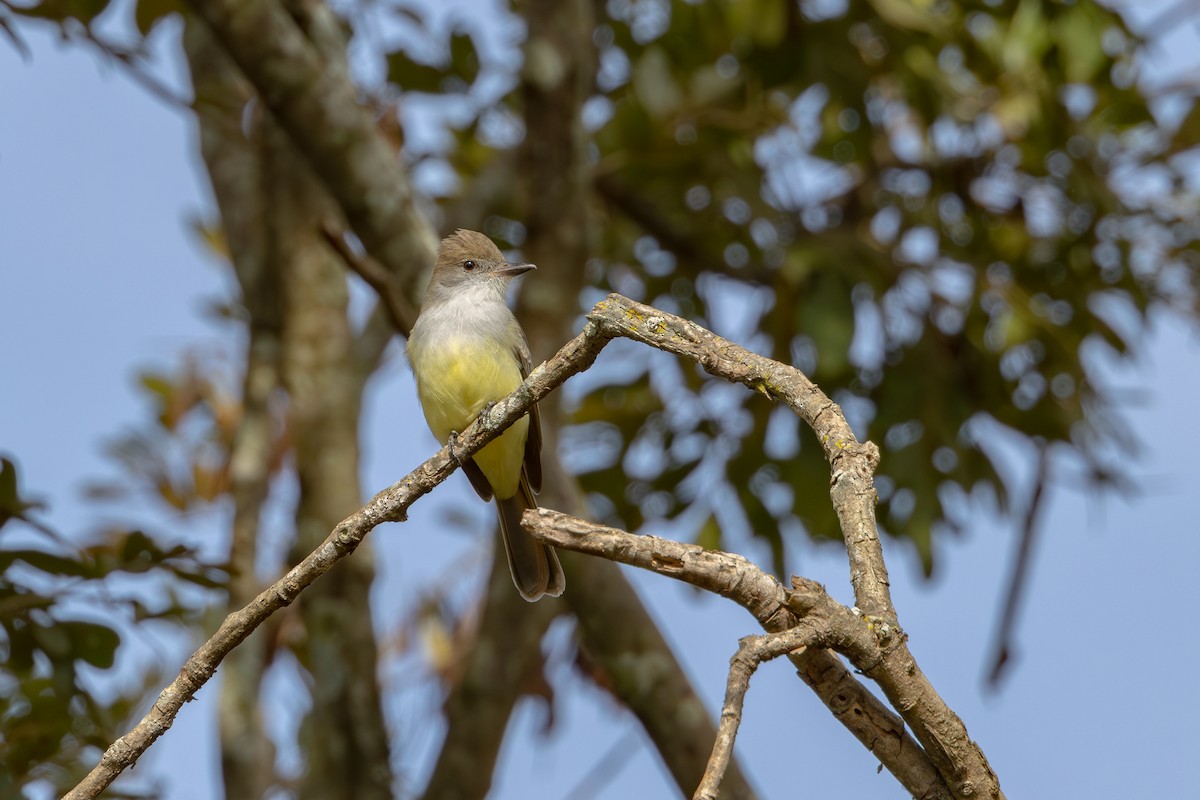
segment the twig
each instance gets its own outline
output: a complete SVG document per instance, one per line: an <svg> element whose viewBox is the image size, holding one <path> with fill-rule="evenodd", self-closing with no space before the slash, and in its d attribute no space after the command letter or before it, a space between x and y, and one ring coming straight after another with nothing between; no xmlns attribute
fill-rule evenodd
<svg viewBox="0 0 1200 800"><path fill-rule="evenodd" d="M390 322L397 332L407 337L418 314L390 272L368 255L360 255L352 249L346 239L345 232L340 225L328 219L323 222L321 231L324 237L344 261L348 268L360 277L375 291Z"/></svg>
<svg viewBox="0 0 1200 800"><path fill-rule="evenodd" d="M1045 487L1049 480L1050 460L1049 447L1043 446L1039 452L1038 465L1032 488L1030 499L1023 522L1015 560L1011 572L1000 623L997 628L994 650L995 655L987 682L989 687L994 690L998 687L1004 673L1012 658L1012 637L1018 611L1028 580L1032 553L1038 530L1038 522L1043 502Z"/></svg>
<svg viewBox="0 0 1200 800"><path fill-rule="evenodd" d="M639 750L640 744L637 727L632 727L619 737L565 797L564 800L589 800L598 795L629 762L631 756Z"/></svg>
<svg viewBox="0 0 1200 800"><path fill-rule="evenodd" d="M587 665L585 671L602 689L612 692L639 723L647 738L656 745L664 767L684 795L690 794L704 770L719 723L702 704L692 683L680 669L659 625L637 597L617 562L564 553L561 560L570 588L564 596L577 621L577 637ZM735 758L725 773L722 800L757 800L758 796ZM567 508L584 508L583 503L567 496ZM542 506L555 507L551 495Z"/></svg>
<svg viewBox="0 0 1200 800"><path fill-rule="evenodd" d="M749 687L749 680L760 664L786 654L795 652L812 644L817 637L816 632L809 627L797 627L778 633L745 637L740 640L738 650L731 659L724 702L718 732L709 761L701 781L693 796L693 800L717 800L719 787L731 758L738 728L742 717L745 696Z"/></svg>
<svg viewBox="0 0 1200 800"><path fill-rule="evenodd" d="M88 26L81 36L82 40L94 46L102 53L124 67L132 78L146 90L170 107L176 110L189 111L193 108L191 101L179 95L170 87L146 69L142 61L146 55L138 49L126 47L104 39Z"/></svg>
<svg viewBox="0 0 1200 800"><path fill-rule="evenodd" d="M0 29L6 36L25 62L32 60L32 53L29 47L16 31L7 15L4 15L0 17ZM5 2L3 6L9 6Z"/></svg>

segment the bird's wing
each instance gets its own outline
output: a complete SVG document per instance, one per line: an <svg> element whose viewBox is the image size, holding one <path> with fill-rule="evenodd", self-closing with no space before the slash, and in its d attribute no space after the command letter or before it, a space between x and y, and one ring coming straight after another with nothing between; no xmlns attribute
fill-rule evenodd
<svg viewBox="0 0 1200 800"><path fill-rule="evenodd" d="M542 475L541 458L542 440L539 409L536 403L529 410L529 424L524 456L523 466L530 485L534 492L540 492L542 487ZM520 335L515 353L520 364L522 381L527 378L532 369L532 356L523 332L518 331Z"/></svg>

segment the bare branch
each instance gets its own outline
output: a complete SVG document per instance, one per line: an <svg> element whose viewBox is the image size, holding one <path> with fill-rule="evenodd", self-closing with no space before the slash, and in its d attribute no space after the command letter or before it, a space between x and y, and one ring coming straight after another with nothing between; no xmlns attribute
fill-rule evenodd
<svg viewBox="0 0 1200 800"><path fill-rule="evenodd" d="M393 328L403 336L407 337L417 317L417 312L393 275L368 255L360 255L351 248L340 225L329 218L322 223L322 233L326 240L340 256L350 270L356 274L374 290Z"/></svg>
<svg viewBox="0 0 1200 800"><path fill-rule="evenodd" d="M192 102L176 93L169 85L160 80L145 62L145 53L139 48L129 48L107 40L96 33L92 27L88 26L83 31L81 40L97 48L100 52L125 68L127 72L136 82L166 105L174 110L189 111L192 107Z"/></svg>
<svg viewBox="0 0 1200 800"><path fill-rule="evenodd" d="M596 306L588 318L610 337L623 336L690 359L712 374L746 386L787 405L813 429L831 467L831 498L843 533L857 608L878 640L878 658L865 663L851 655L855 665L878 682L892 704L900 712L927 753L953 796L962 798L1003 797L997 778L980 749L970 738L961 719L941 699L916 664L896 619L875 516L876 495L872 478L879 459L878 449L872 442L859 443L839 407L799 370L753 353L686 320L612 294Z"/></svg>
<svg viewBox="0 0 1200 800"><path fill-rule="evenodd" d="M24 61L29 62L32 58L32 52L27 44L16 31L7 15L0 16L0 32L3 32L5 36L17 51ZM5 3L3 5L7 6L9 4Z"/></svg>
<svg viewBox="0 0 1200 800"><path fill-rule="evenodd" d="M875 522L871 473L879 455L874 445L858 443L837 406L796 369L753 354L687 321L615 294L595 306L583 331L531 374L524 384L469 426L457 439L457 458L472 455L570 376L589 367L610 338L621 335L690 358L714 374L744 384L788 404L815 429L833 468L832 495L846 538L858 607L853 611L833 601L820 585L797 577L790 592L745 559L653 537L640 537L545 510L525 515L532 532L557 545L662 572L739 601L771 632L794 628L800 620L820 620L829 636L827 646L840 652L878 684L915 733L925 751L908 739L899 722L847 673L835 656L815 648L791 656L802 676L836 715L917 798L1003 798L995 775L959 718L947 707L918 668L892 612ZM89 776L67 796L71 800L94 797L169 727L180 707L210 678L223 657L273 612L295 600L300 592L356 548L370 530L382 522L404 520L407 508L453 472L458 462L447 447L337 526L320 547L242 610L229 615L213 637L186 662L179 676L161 695L153 710L128 734L115 741ZM888 614L871 613L862 603L871 602Z"/></svg>
<svg viewBox="0 0 1200 800"><path fill-rule="evenodd" d="M905 651L905 634L889 622L865 616L833 600L820 584L793 577L792 590L786 590L777 580L738 554L718 552L654 536L637 536L546 509L527 512L523 522L529 533L558 547L609 559L674 578L730 599L749 611L768 632L787 631L804 624L813 624L822 637L808 642L842 652L859 670L877 681L915 730L929 730L932 721L950 713L909 656L905 665L892 657L893 651ZM915 798L969 798L971 790L955 792L938 774L927 753L905 733L904 725L885 709L875 708L879 702L848 673L839 676L835 693L816 692L840 721L870 749ZM831 669L845 671L837 657L824 650L813 648L789 656L802 676ZM954 751L959 760L952 773L973 772L970 755L978 752L959 723L962 742ZM978 796L1002 796L997 789ZM846 713L853 698L853 712Z"/></svg>
<svg viewBox="0 0 1200 800"><path fill-rule="evenodd" d="M789 407L812 428L832 468L832 500L840 522L850 561L851 577L857 606L871 616L895 618L876 520L873 475L880 455L873 442L859 443L840 408L799 370L749 351L689 321L612 294L596 306L589 317L611 337L625 337L694 361L709 373L746 386Z"/></svg>
<svg viewBox="0 0 1200 800"><path fill-rule="evenodd" d="M379 130L372 112L358 101L359 94L344 66L326 60L299 22L275 0L187 0L186 4L206 23L254 88L261 99L325 185L368 252L400 282L411 297L424 269L433 263L436 237L432 228L417 208L417 201L405 171L387 137Z"/></svg>
<svg viewBox="0 0 1200 800"><path fill-rule="evenodd" d="M370 531L383 522L404 521L408 507L448 477L457 467L458 459L445 447L401 480L376 495L368 504L338 524L320 546L243 608L228 615L210 639L188 658L176 679L162 691L148 714L127 734L117 739L104 753L99 763L63 800L83 800L97 797L124 770L132 765L172 724L179 711L213 675L223 659L272 614L293 602L303 590L356 549ZM590 324L553 357L535 369L517 390L478 418L456 440L457 458L471 456L527 412L531 406L565 381L568 377L589 367L609 339Z"/></svg>
<svg viewBox="0 0 1200 800"><path fill-rule="evenodd" d="M705 769L718 728L686 674L680 669L662 632L615 563L564 552L561 559L571 588L564 596L578 620L579 644L606 679L613 694L636 716L682 793L690 793ZM736 761L727 767L722 800L754 800L757 796Z"/></svg>
<svg viewBox="0 0 1200 800"><path fill-rule="evenodd" d="M832 600L819 584L802 580L796 592L789 592L773 577L740 555L715 551L653 536L638 536L545 508L527 513L523 522L531 534L561 547L654 571L728 598L747 609L765 630L774 633L791 630L801 624L801 613L808 621L819 616L829 632L828 645L850 654L857 667L873 667L879 663L879 647L870 629L857 614ZM921 746L906 732L903 722L857 681L836 656L824 649L812 648L789 656L801 676L841 723L864 744L914 797L929 800L949 798L951 793Z"/></svg>
<svg viewBox="0 0 1200 800"><path fill-rule="evenodd" d="M786 654L798 651L810 645L818 636L812 628L798 626L781 632L759 636L748 636L741 639L737 651L731 660L720 724L711 755L703 777L693 796L694 800L717 800L719 788L732 755L736 735L742 716L745 696L749 687L749 680L760 664Z"/></svg>

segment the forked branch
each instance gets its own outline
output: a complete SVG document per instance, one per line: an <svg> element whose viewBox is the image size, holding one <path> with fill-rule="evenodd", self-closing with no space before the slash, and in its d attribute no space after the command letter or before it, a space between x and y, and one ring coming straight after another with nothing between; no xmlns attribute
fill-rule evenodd
<svg viewBox="0 0 1200 800"><path fill-rule="evenodd" d="M796 627L778 633L745 637L740 640L738 649L731 661L719 727L710 758L701 781L693 796L693 800L717 800L720 785L732 756L737 730L740 724L750 679L760 664L786 654L800 650L812 644L818 633L809 627Z"/></svg>
<svg viewBox="0 0 1200 800"><path fill-rule="evenodd" d="M789 654L801 675L834 714L916 798L1002 798L994 773L962 724L922 676L895 621L874 516L873 472L879 453L871 443L858 443L839 408L799 371L750 352L690 322L615 294L594 306L583 331L533 372L520 387L461 433L456 442L457 457L473 455L573 374L586 370L611 338L626 337L694 360L711 373L748 386L786 404L814 429L832 466L832 495L846 540L859 616L832 601L820 586L797 578L790 592L741 557L713 553L666 540L654 540L657 550L645 546L653 537L637 537L562 516L540 533L549 541L680 577L692 575L709 583L704 587L742 602L769 632L786 631L821 613L838 624L827 645L844 654L865 674L875 679L915 733L920 747L905 733L903 723L850 674L839 659L820 647ZM381 522L404 520L409 506L449 476L458 466L448 447L444 448L338 525L318 548L242 609L230 614L210 639L185 662L178 676L161 694L149 713L127 734L113 743L90 774L66 796L72 800L93 799L170 727L181 707L210 679L225 656L276 611L294 601L306 587L355 550L368 533ZM616 543L611 551L599 551L600 531ZM718 560L718 568L697 570L686 565Z"/></svg>

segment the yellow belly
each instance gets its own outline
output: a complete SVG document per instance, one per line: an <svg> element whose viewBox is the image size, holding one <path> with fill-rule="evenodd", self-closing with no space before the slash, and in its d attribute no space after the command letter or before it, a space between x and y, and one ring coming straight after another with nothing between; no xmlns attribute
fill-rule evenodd
<svg viewBox="0 0 1200 800"><path fill-rule="evenodd" d="M493 347L481 347L477 342L459 340L422 348L412 363L418 386L418 393L429 428L440 442L446 443L451 431L462 432L488 403L496 402L511 393L521 382L519 365L512 352ZM528 430L528 417L523 417L472 457L499 499L507 499L517 493Z"/></svg>

